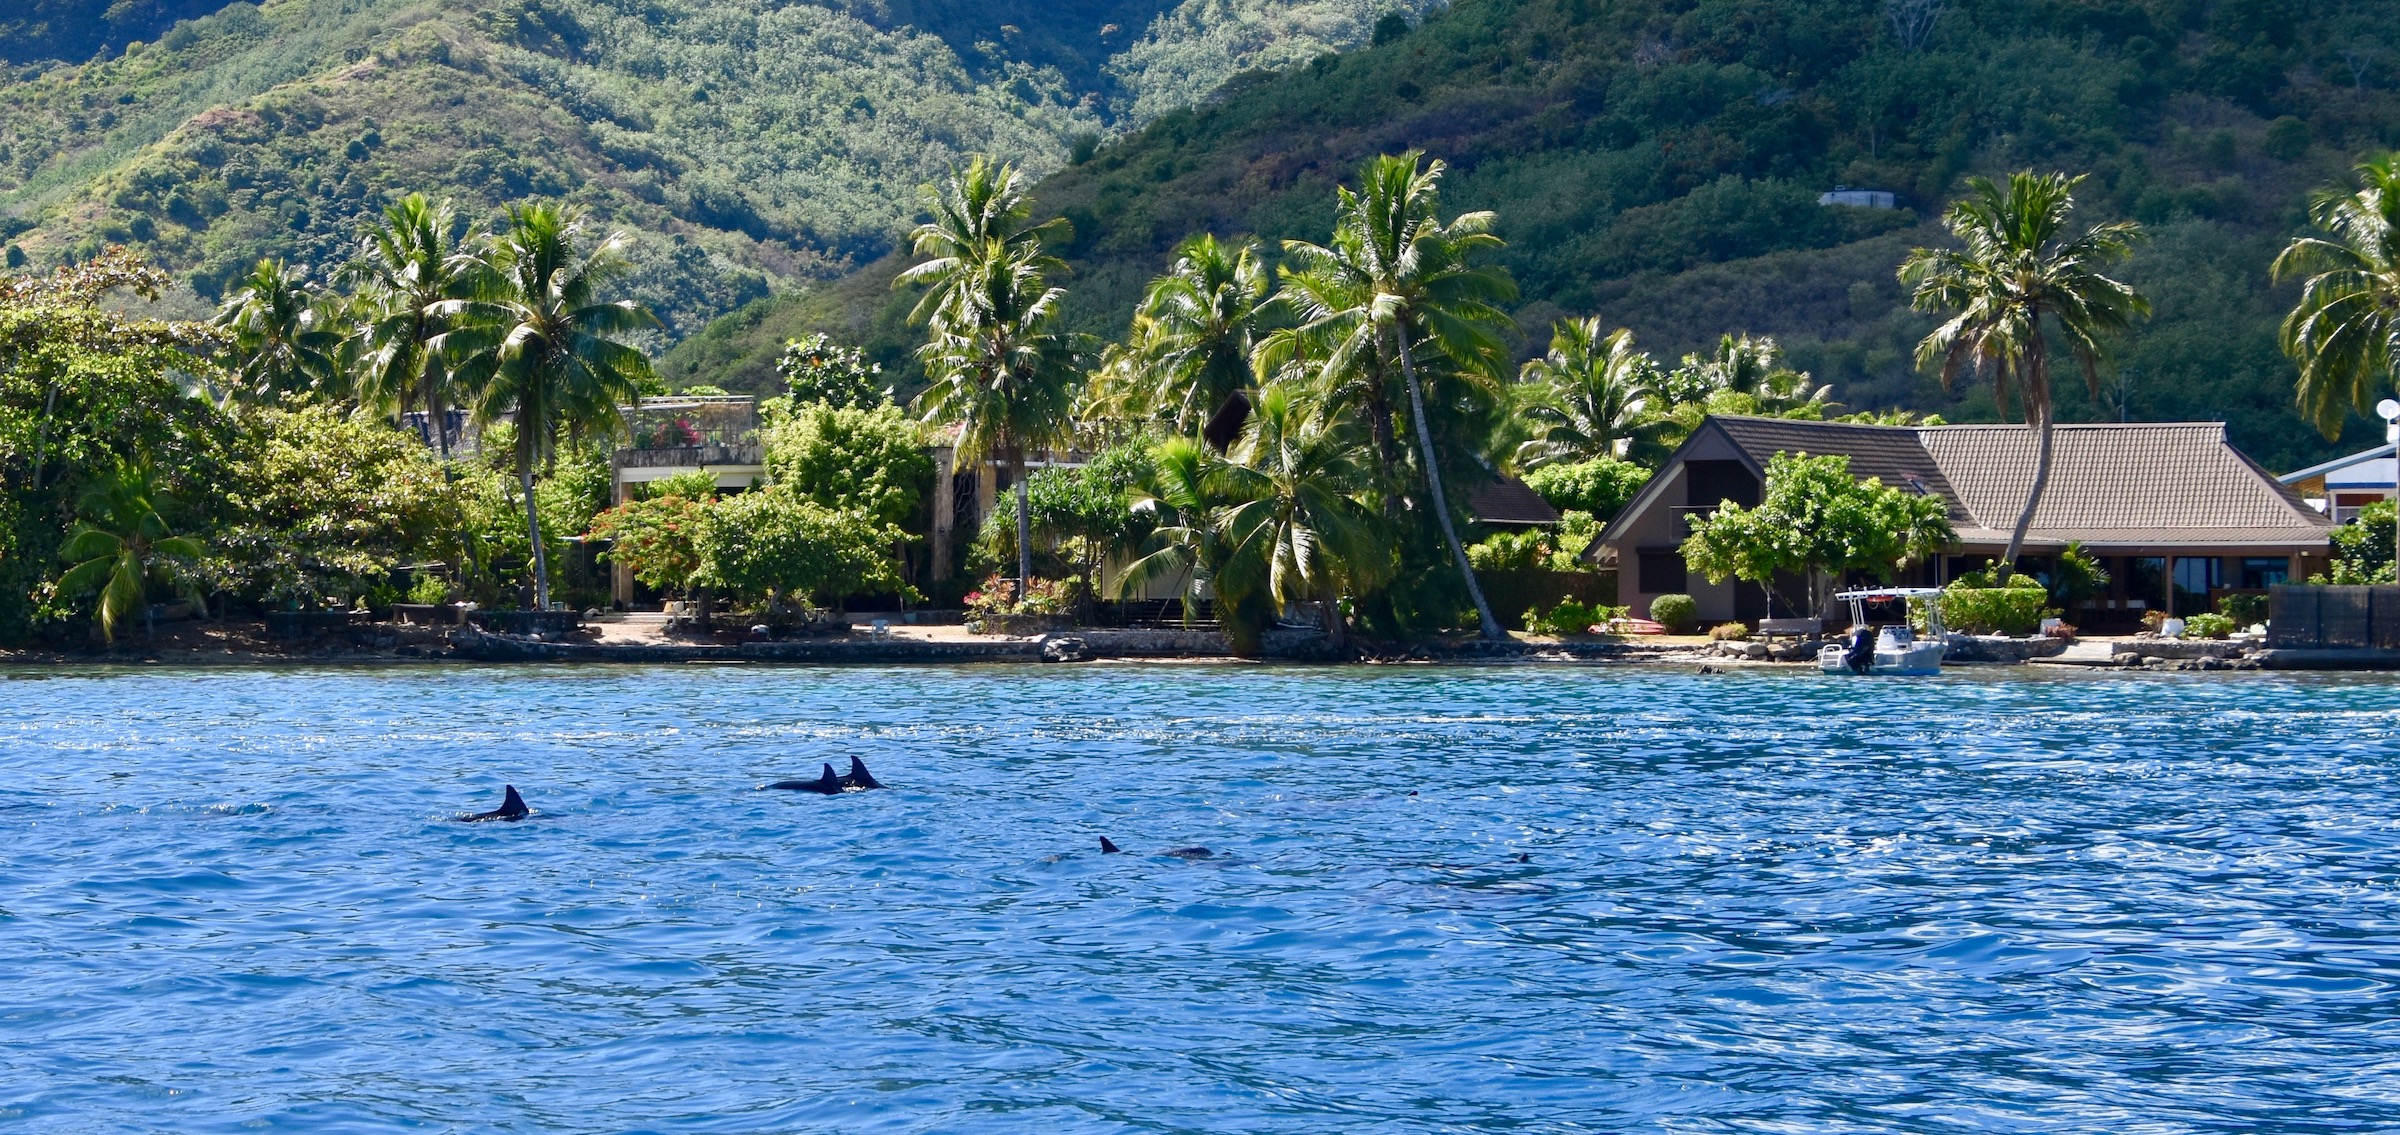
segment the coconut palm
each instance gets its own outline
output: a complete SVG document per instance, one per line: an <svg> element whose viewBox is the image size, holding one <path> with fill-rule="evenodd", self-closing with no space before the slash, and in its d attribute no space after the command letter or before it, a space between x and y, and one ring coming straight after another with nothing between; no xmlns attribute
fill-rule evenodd
<svg viewBox="0 0 2400 1135"><path fill-rule="evenodd" d="M108 478L82 493L77 506L79 518L68 534L60 555L73 564L56 583L59 595L73 596L98 588L96 619L104 639L113 642L115 629L131 610L142 610L146 638L153 632L147 596L150 581L165 579L168 559L196 560L206 551L200 540L173 534L160 513L152 470L146 465L119 466Z"/></svg>
<svg viewBox="0 0 2400 1135"><path fill-rule="evenodd" d="M1212 592L1215 573L1224 565L1227 545L1214 520L1222 503L1222 460L1196 439L1173 437L1154 447L1149 471L1133 493L1131 508L1150 517L1144 552L1118 573L1113 586L1121 599L1146 589L1154 580L1175 579L1187 627L1197 616L1199 604Z"/></svg>
<svg viewBox="0 0 2400 1135"><path fill-rule="evenodd" d="M275 260L261 258L222 305L213 323L230 334L235 354L232 372L238 384L229 396L242 400L269 400L310 391L330 391L336 380L336 359L345 338L334 308L307 286L303 276Z"/></svg>
<svg viewBox="0 0 2400 1135"><path fill-rule="evenodd" d="M631 270L625 254L631 238L622 231L609 233L590 249L580 210L537 203L509 208L507 230L489 242L470 267L473 298L441 301L430 310L452 326L430 342L431 351L450 358L454 379L473 394L476 420L487 424L508 416L514 423L514 459L526 514L539 608L550 607L549 576L534 491L534 467L566 432L611 433L622 427L619 406L637 401L642 384L655 378L646 355L620 338L659 322L635 302L600 300L601 289Z"/></svg>
<svg viewBox="0 0 2400 1135"><path fill-rule="evenodd" d="M1177 433L1193 434L1233 395L1250 385L1252 353L1264 335L1271 286L1254 242L1225 243L1203 233L1179 244L1172 267L1152 282L1136 310L1128 343L1114 350L1103 369L1120 408L1133 415L1162 417Z"/></svg>
<svg viewBox="0 0 2400 1135"><path fill-rule="evenodd" d="M1658 375L1655 360L1635 347L1630 329L1605 332L1598 317L1557 322L1547 355L1523 364L1519 378L1531 387L1532 401L1523 412L1537 434L1518 448L1517 461L1525 469L1555 462L1624 456L1653 394Z"/></svg>
<svg viewBox="0 0 2400 1135"><path fill-rule="evenodd" d="M2282 348L2300 365L2297 392L2301 412L2330 439L2339 434L2344 417L2354 408L2364 410L2393 377L2400 358L2400 153L2373 159L2357 167L2358 188L2346 192L2337 187L2320 191L2312 201L2311 218L2328 236L2296 238L2278 257L2271 270L2278 282L2305 275L2301 298L2282 325Z"/></svg>
<svg viewBox="0 0 2400 1135"><path fill-rule="evenodd" d="M1363 169L1359 191L1340 190L1335 234L1327 246L1288 240L1287 291L1303 322L1296 339L1316 339L1325 345L1318 368L1320 388L1348 402L1346 391L1355 390L1385 467L1397 468L1399 455L1391 433L1389 383L1396 375L1404 389L1432 511L1462 576L1486 639L1505 637L1469 564L1449 506L1429 415L1421 355L1452 382L1496 388L1506 359L1501 335L1510 322L1498 306L1515 295L1506 273L1468 264L1473 254L1500 246L1490 212L1465 213L1444 224L1438 217L1438 182L1446 167L1414 151L1375 159Z"/></svg>
<svg viewBox="0 0 2400 1135"><path fill-rule="evenodd" d="M2067 227L2080 177L2024 172L2012 174L2005 189L1986 178L1969 179L1969 196L1951 205L1943 221L1966 247L1958 250L1915 249L1899 270L1900 279L1913 288L1912 304L1919 311L1954 313L1917 345L1916 362L1921 369L1938 363L1945 388L1969 368L1990 378L1999 405L2018 397L2028 423L2038 431L2035 468L2026 500L1996 572L2002 586L2009 579L2048 479L2052 455L2054 411L2048 336L2061 338L2096 398L2108 342L2149 311L2148 301L2131 286L2104 274L2106 268L2127 258L2143 233L2131 221L2100 224L2071 235Z"/></svg>
<svg viewBox="0 0 2400 1135"><path fill-rule="evenodd" d="M2400 153L2370 160L2357 167L2358 188L2348 192L2332 186L2314 195L2311 218L2330 238L2296 238L2278 257L2271 270L2277 282L2305 275L2301 298L2281 326L2282 349L2299 364L2297 396L2301 411L2329 440L2337 436L2349 410L2366 410L2370 400L2393 378L2400 359Z"/></svg>
<svg viewBox="0 0 2400 1135"><path fill-rule="evenodd" d="M359 255L343 271L359 288L361 342L356 387L361 402L397 412L421 407L441 453L448 457L448 369L430 346L446 328L436 306L469 297L474 283L474 258L460 254L479 240L471 225L463 227L451 202L432 203L419 193L389 205L361 237Z"/></svg>
<svg viewBox="0 0 2400 1135"><path fill-rule="evenodd" d="M934 219L914 230L914 248L930 259L901 273L895 284L928 286L912 315L929 328L929 341L917 351L932 385L917 400L927 421L957 427L954 451L961 463L997 459L1008 469L1016 496L1018 567L1015 600L1021 602L1031 571L1031 518L1025 464L1028 454L1065 444L1071 437L1082 337L1058 328L1058 308L1065 292L1047 281L1065 265L1042 250L1043 235L1062 233L1064 227L1024 225L1030 210L1017 171L979 158L940 187L926 186L925 202Z"/></svg>
<svg viewBox="0 0 2400 1135"><path fill-rule="evenodd" d="M1263 573L1263 584L1279 611L1298 601L1319 600L1326 632L1337 646L1343 641L1344 626L1338 602L1343 583L1371 583L1381 578L1389 561L1385 543L1377 538L1371 512L1358 498L1369 480L1353 456L1357 448L1343 426L1312 419L1290 389L1274 385L1262 391L1234 462L1223 468L1222 493L1230 501L1217 524L1231 545L1220 581Z"/></svg>

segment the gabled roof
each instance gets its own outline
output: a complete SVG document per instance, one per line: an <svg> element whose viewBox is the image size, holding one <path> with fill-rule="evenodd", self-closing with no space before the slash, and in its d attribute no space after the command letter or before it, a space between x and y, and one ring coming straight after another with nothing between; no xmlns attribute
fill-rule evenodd
<svg viewBox="0 0 2400 1135"><path fill-rule="evenodd" d="M1543 525L1559 523L1561 516L1557 510L1522 481L1514 477L1502 476L1470 492L1468 503L1470 516L1477 522L1488 524L1521 525Z"/></svg>
<svg viewBox="0 0 2400 1135"><path fill-rule="evenodd" d="M2095 546L2321 546L2333 524L2228 443L2222 423L2061 424L2054 428L2051 475L2026 537L2030 547L2056 547L2076 539ZM1853 474L1944 497L1961 545L2004 544L2012 532L2033 476L2038 435L2023 425L1895 427L1712 415L1670 461L1678 461L1706 434L1722 435L1758 473L1777 452L1848 456ZM1660 477L1618 518L1621 524L1652 504L1667 478ZM1600 543L1617 536L1615 523Z"/></svg>

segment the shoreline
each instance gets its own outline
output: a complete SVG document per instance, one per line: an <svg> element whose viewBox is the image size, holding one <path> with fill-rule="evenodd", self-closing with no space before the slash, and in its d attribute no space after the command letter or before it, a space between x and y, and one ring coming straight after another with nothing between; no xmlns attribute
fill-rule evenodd
<svg viewBox="0 0 2400 1135"><path fill-rule="evenodd" d="M0 665L22 667L101 665L215 667L294 665L381 666L476 664L803 666L1071 663L1100 661L1214 665L1253 664L1358 665L1482 665L1567 664L1606 666L1678 665L1714 669L1811 669L1813 659L1759 658L1705 640L1513 637L1507 641L1445 640L1409 645L1366 643L1347 656L1336 657L1320 631L1287 627L1269 632L1255 655L1233 654L1222 632L1209 630L1089 628L1018 637L928 633L926 628L778 640L743 640L729 634L712 641L597 635L568 642L470 629L375 623L311 640L281 643L266 636L261 623L183 623L161 635L161 641L93 651L37 650L0 652ZM2118 672L2300 670L2374 672L2400 671L2400 650L2267 648L2237 653L2214 643L2084 640L2078 657L1991 657L1945 663L1954 667L2015 666Z"/></svg>

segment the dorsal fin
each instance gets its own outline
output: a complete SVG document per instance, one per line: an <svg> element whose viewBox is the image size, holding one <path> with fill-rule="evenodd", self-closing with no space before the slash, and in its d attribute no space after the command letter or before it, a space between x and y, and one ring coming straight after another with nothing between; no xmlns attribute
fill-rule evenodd
<svg viewBox="0 0 2400 1135"><path fill-rule="evenodd" d="M499 812L504 816L513 816L529 814L529 809L519 793L512 785L504 785L504 801Z"/></svg>
<svg viewBox="0 0 2400 1135"><path fill-rule="evenodd" d="M850 758L850 769L843 779L844 787L863 789L879 789L883 787L873 776L858 757L854 756Z"/></svg>
<svg viewBox="0 0 2400 1135"><path fill-rule="evenodd" d="M1121 853L1121 848L1116 845L1106 836L1101 836L1100 841L1100 849L1103 854L1114 854Z"/></svg>

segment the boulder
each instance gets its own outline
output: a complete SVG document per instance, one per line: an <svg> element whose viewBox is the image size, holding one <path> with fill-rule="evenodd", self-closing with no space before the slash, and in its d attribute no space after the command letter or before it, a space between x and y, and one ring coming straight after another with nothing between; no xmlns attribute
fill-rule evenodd
<svg viewBox="0 0 2400 1135"><path fill-rule="evenodd" d="M1088 661L1091 657L1088 641L1079 635L1045 635L1041 641L1041 657L1043 662L1077 662Z"/></svg>

